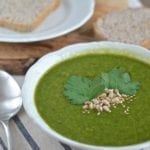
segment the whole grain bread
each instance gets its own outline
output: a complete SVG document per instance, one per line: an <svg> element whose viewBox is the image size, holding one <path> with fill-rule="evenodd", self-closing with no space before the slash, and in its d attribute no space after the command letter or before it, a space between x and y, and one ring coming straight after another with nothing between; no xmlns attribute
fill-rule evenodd
<svg viewBox="0 0 150 150"><path fill-rule="evenodd" d="M99 18L96 22L94 26L95 34L98 39L104 40L117 41L122 42L136 44L145 46L145 41L150 41L150 8L139 8L137 9L128 9L120 12L116 12L110 13L103 17L104 18ZM150 42L146 42L146 46L146 47L150 47L147 44Z"/></svg>
<svg viewBox="0 0 150 150"><path fill-rule="evenodd" d="M25 32L27 31L31 31L41 24L44 19L52 12L57 8L60 2L60 0L1 0L0 3L0 26L16 30Z"/></svg>

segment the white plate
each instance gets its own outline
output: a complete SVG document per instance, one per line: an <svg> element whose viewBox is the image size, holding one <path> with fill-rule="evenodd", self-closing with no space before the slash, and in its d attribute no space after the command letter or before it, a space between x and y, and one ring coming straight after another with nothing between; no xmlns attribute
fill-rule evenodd
<svg viewBox="0 0 150 150"><path fill-rule="evenodd" d="M40 26L35 30L31 32L25 33L21 33L10 30L4 28L0 28L0 42L28 42L39 41L43 40L50 39L66 34L78 28L88 21L88 20L92 15L94 11L94 8L95 4L94 0L62 0L61 4L57 10L50 15L48 17L42 24L41 26Z"/></svg>

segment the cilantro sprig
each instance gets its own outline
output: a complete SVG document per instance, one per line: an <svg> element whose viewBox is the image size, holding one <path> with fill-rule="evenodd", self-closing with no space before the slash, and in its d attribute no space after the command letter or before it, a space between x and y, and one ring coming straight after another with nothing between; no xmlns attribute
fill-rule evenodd
<svg viewBox="0 0 150 150"><path fill-rule="evenodd" d="M128 95L135 95L140 86L139 82L135 82L131 81L131 78L128 72L121 68L115 68L111 70L111 71L103 73L102 74L97 76L96 78L92 80L85 77L77 76L71 76L67 81L64 86L64 95L74 104L82 104L86 101L91 100L99 95L103 92L105 88L112 89L118 89L120 93Z"/></svg>
<svg viewBox="0 0 150 150"><path fill-rule="evenodd" d="M83 104L85 101L90 100L95 97L99 94L101 94L104 90L104 86L99 82L96 83L93 79L93 81L85 77L75 76L73 76L69 78L65 85L65 89L64 94L66 96L70 99L73 104Z"/></svg>
<svg viewBox="0 0 150 150"><path fill-rule="evenodd" d="M131 77L130 77L129 73L126 72L125 69L121 68L115 68L113 69L107 73L102 73L101 77L100 81L101 80L102 85L106 86L105 87L105 88L112 89L117 89L121 92L120 93L132 96L133 95L135 95L140 86L139 82L135 82L131 81Z"/></svg>

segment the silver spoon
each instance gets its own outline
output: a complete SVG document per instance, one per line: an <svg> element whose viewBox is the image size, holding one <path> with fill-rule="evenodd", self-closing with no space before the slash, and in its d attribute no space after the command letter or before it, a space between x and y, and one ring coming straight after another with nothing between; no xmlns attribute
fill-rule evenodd
<svg viewBox="0 0 150 150"><path fill-rule="evenodd" d="M17 83L13 78L13 77L6 72L2 70L0 70L0 121L2 124L4 128L6 134L8 147L8 150L10 150L12 149L11 136L9 129L9 121L20 109L22 105L21 91L20 88Z"/></svg>

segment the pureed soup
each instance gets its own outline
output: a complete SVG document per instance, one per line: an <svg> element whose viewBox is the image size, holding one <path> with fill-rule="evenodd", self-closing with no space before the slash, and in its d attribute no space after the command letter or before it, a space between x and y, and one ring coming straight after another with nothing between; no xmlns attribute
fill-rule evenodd
<svg viewBox="0 0 150 150"><path fill-rule="evenodd" d="M105 54L86 54L69 59L56 65L52 68L47 71L40 80L36 88L35 93L35 101L38 112L48 125L54 130L64 136L73 140L84 143L93 145L114 146L121 146L140 143L145 142L150 140L150 91L149 93L150 85L150 65L128 57L119 55ZM102 74L102 73L111 71L114 68L124 68L129 74L133 81L139 81L140 86L135 95L132 96L127 100L116 105L112 105L111 108L108 107L110 111L102 111L101 113L94 110L89 110L83 109L83 105L73 104L64 94L64 86L70 77L74 76L78 76L85 77L89 79L94 79L98 75Z"/></svg>

